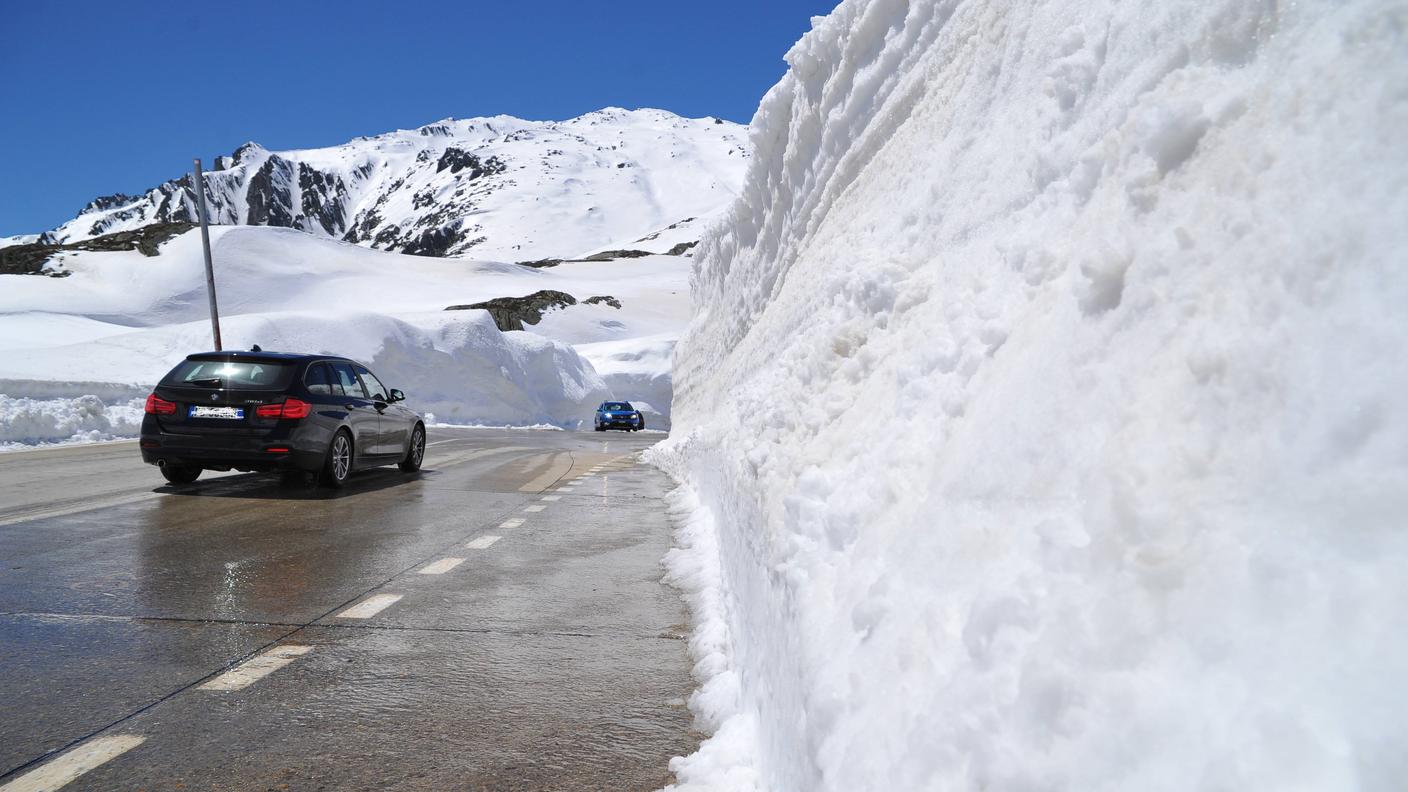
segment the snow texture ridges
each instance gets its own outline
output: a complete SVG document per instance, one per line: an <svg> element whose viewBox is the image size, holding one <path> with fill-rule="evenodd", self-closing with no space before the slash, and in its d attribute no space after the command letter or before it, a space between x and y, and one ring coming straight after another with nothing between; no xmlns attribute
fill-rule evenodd
<svg viewBox="0 0 1408 792"><path fill-rule="evenodd" d="M1408 576L1408 409L1408 273L1400 264L1408 239L1408 60L1403 2L1311 0L1294 4L1221 0L1156 4L846 0L788 52L789 73L765 96L751 127L755 156L738 203L695 250L695 322L676 348L674 437L652 457L684 482L694 513L669 564L697 610L695 710L716 735L676 765L680 789L865 790L1050 789L1397 789L1406 769L1401 739L1408 702Z"/></svg>

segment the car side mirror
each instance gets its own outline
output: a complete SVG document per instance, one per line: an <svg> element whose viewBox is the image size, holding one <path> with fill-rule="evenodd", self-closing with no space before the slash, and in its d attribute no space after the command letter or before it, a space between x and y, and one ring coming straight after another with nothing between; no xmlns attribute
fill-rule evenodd
<svg viewBox="0 0 1408 792"><path fill-rule="evenodd" d="M394 403L395 402L404 401L406 397L402 391L398 389L390 389L389 397L389 401Z"/></svg>

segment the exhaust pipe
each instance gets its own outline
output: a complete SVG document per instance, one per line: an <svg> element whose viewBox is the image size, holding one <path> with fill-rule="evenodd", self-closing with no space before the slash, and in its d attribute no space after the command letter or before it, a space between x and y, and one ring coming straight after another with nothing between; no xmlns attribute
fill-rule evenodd
<svg viewBox="0 0 1408 792"><path fill-rule="evenodd" d="M164 468L168 462L163 458L162 459L158 459L156 464L160 468Z"/></svg>

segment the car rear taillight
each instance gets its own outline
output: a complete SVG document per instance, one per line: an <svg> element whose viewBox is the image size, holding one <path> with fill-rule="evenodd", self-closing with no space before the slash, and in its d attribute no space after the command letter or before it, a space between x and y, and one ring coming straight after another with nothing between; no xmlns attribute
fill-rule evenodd
<svg viewBox="0 0 1408 792"><path fill-rule="evenodd" d="M283 403L259 406L255 411L256 416L266 418L299 419L307 417L311 412L311 404L295 398L288 398Z"/></svg>
<svg viewBox="0 0 1408 792"><path fill-rule="evenodd" d="M160 398L153 393L149 395L146 401L144 409L146 414L165 415L175 415L177 407L175 403Z"/></svg>

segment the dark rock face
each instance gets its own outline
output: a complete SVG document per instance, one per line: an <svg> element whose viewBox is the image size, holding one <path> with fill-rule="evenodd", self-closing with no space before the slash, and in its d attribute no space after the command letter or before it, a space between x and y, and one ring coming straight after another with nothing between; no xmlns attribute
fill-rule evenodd
<svg viewBox="0 0 1408 792"><path fill-rule="evenodd" d="M247 192L248 214L246 222L251 225L260 225L284 227L295 227L292 205L291 187L294 182L294 170L291 163L277 156L270 156L259 170L250 178Z"/></svg>
<svg viewBox="0 0 1408 792"><path fill-rule="evenodd" d="M472 180L487 175L502 173L506 168L505 164L498 156L492 156L482 162L478 156L454 147L445 149L437 163L436 172L440 172L449 169L452 174L457 174L462 170L469 169L468 179Z"/></svg>
<svg viewBox="0 0 1408 792"><path fill-rule="evenodd" d="M413 255L444 257L450 249L462 240L462 234L457 228L441 227L426 230L412 240L401 247L401 252L406 254Z"/></svg>
<svg viewBox="0 0 1408 792"><path fill-rule="evenodd" d="M698 242L696 241L680 243L672 247L665 255L677 256L682 255L689 250L697 246Z"/></svg>
<svg viewBox="0 0 1408 792"><path fill-rule="evenodd" d="M305 164L299 163L299 185L302 196L302 211L307 223L315 223L330 235L335 235L346 226L346 217L344 207L348 198L347 190L341 179L314 169Z"/></svg>
<svg viewBox="0 0 1408 792"><path fill-rule="evenodd" d="M620 301L612 296L607 295L603 296L593 296L583 301L583 304L604 304L616 309L621 309L622 305Z"/></svg>
<svg viewBox="0 0 1408 792"><path fill-rule="evenodd" d="M243 144L234 151L231 156L232 164L240 164L248 156L252 153L262 150L262 147L252 141Z"/></svg>
<svg viewBox="0 0 1408 792"><path fill-rule="evenodd" d="M140 199L136 196L131 196L121 193L99 197L88 203L80 210L79 215L94 211L105 211L129 204Z"/></svg>
<svg viewBox="0 0 1408 792"><path fill-rule="evenodd" d="M57 277L67 276L68 272L44 272L43 266L51 256L62 251L125 251L136 250L147 256L157 256L160 245L172 238L193 228L193 223L178 222L149 225L136 230L120 232L74 243L61 245L42 240L32 244L11 246L0 249L0 274L47 274Z"/></svg>
<svg viewBox="0 0 1408 792"><path fill-rule="evenodd" d="M43 266L50 256L60 250L59 246L34 243L30 244L16 245L0 248L0 274L9 275L25 274L24 275L42 274Z"/></svg>
<svg viewBox="0 0 1408 792"><path fill-rule="evenodd" d="M535 325L541 320L543 313L554 308L563 308L577 304L577 300L569 294L551 290L543 290L523 297L506 297L473 304L448 306L445 310L457 310L480 309L489 311L499 329L505 332L525 329L524 324Z"/></svg>
<svg viewBox="0 0 1408 792"><path fill-rule="evenodd" d="M195 198L194 192L191 188L191 178L188 174L179 179L164 183L154 190L161 196L154 216L158 223L187 222L194 222L198 220L194 204Z"/></svg>
<svg viewBox="0 0 1408 792"><path fill-rule="evenodd" d="M556 258L546 258L537 260L516 262L517 265L532 268L547 268L554 267L564 262L564 259Z"/></svg>
<svg viewBox="0 0 1408 792"><path fill-rule="evenodd" d="M374 209L363 212L343 236L344 241L356 243L364 241L371 237L371 231L377 227L382 221L382 216ZM386 228L380 233L385 234ZM398 228L392 235L399 232Z"/></svg>

